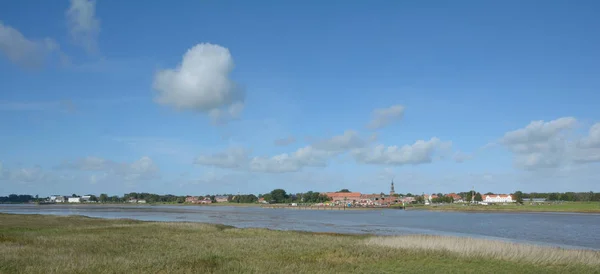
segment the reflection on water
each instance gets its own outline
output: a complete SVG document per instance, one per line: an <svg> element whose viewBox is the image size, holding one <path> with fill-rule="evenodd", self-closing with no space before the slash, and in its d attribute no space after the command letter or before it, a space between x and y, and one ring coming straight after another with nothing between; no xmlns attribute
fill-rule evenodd
<svg viewBox="0 0 600 274"><path fill-rule="evenodd" d="M254 207L212 206L155 206L71 205L0 205L0 212L8 213L31 214L80 215L104 218L126 218L149 221L178 221L216 223L242 227L254 227L287 230L299 230L321 232L354 233L384 235L427 234L479 237L559 246L600 249L600 214L528 213L476 213L452 212L408 211L383 209L381 210L333 211L266 209Z"/></svg>

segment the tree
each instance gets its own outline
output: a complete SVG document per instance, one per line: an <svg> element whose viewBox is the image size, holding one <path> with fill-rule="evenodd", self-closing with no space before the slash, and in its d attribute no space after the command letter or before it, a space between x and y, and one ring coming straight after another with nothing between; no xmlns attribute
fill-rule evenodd
<svg viewBox="0 0 600 274"><path fill-rule="evenodd" d="M483 200L481 195L478 191L475 195L475 196L474 200L478 202L484 201Z"/></svg>
<svg viewBox="0 0 600 274"><path fill-rule="evenodd" d="M341 190L337 192L339 193L347 193L351 192L347 189L341 189Z"/></svg>
<svg viewBox="0 0 600 274"><path fill-rule="evenodd" d="M97 202L98 200L98 198L94 195L90 195L90 201Z"/></svg>
<svg viewBox="0 0 600 274"><path fill-rule="evenodd" d="M108 195L104 193L102 193L101 195L100 193L99 200L102 203L106 203L109 199Z"/></svg>
<svg viewBox="0 0 600 274"><path fill-rule="evenodd" d="M468 191L470 192L466 192L464 196L465 197L465 201L471 202L473 197L471 196L473 196L472 191Z"/></svg>
<svg viewBox="0 0 600 274"><path fill-rule="evenodd" d="M72 197L77 197L77 195L76 194L72 194Z"/></svg>
<svg viewBox="0 0 600 274"><path fill-rule="evenodd" d="M515 201L519 204L523 204L523 193L520 191L515 191L515 193L513 194Z"/></svg>
<svg viewBox="0 0 600 274"><path fill-rule="evenodd" d="M284 189L275 189L274 190L270 192L271 200L274 200L276 204L277 203L285 203L286 201L289 197Z"/></svg>

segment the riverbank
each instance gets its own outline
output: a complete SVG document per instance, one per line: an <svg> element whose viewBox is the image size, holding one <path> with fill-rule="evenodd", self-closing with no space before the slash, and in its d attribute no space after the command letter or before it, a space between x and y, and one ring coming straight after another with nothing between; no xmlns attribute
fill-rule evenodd
<svg viewBox="0 0 600 274"><path fill-rule="evenodd" d="M100 272L125 273L336 273L344 272L367 273L429 272L434 273L475 273L492 266L495 273L600 273L600 251L561 250L557 248L539 247L484 240L467 240L463 238L432 236L412 236L380 237L255 229L240 229L227 226L196 223L169 223L98 219L76 216L65 217L44 215L24 215L0 214L0 273L96 273Z"/></svg>
<svg viewBox="0 0 600 274"><path fill-rule="evenodd" d="M532 205L526 203L522 205L511 204L509 205L475 205L457 204L418 206L408 206L406 210L421 210L444 211L484 212L509 212L532 213L554 212L565 213L600 213L600 203L596 202L566 202L558 204L551 203Z"/></svg>

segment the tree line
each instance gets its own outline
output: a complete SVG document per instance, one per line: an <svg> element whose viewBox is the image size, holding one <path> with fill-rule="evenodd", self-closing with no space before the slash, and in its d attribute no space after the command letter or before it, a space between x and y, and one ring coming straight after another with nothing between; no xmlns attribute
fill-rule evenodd
<svg viewBox="0 0 600 274"><path fill-rule="evenodd" d="M261 194L257 197L262 198L269 203L320 203L325 202L331 199L323 193L310 191L303 193L289 194L283 189L275 189L270 192L265 194ZM340 192L350 192L346 190Z"/></svg>

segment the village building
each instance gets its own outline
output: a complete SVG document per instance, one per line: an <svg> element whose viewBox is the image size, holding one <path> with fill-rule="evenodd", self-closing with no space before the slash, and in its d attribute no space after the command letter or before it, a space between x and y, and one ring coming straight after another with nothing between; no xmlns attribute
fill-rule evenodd
<svg viewBox="0 0 600 274"><path fill-rule="evenodd" d="M216 202L219 203L223 202L227 202L229 201L228 196L216 196L215 199Z"/></svg>
<svg viewBox="0 0 600 274"><path fill-rule="evenodd" d="M186 203L196 203L200 202L200 200L198 196L187 196L185 200Z"/></svg>
<svg viewBox="0 0 600 274"><path fill-rule="evenodd" d="M451 197L453 200L453 202L458 203L464 202L464 201L461 196L455 193L451 193L444 195L447 197Z"/></svg>
<svg viewBox="0 0 600 274"><path fill-rule="evenodd" d="M68 203L80 203L81 201L81 197L69 197L68 199Z"/></svg>
<svg viewBox="0 0 600 274"><path fill-rule="evenodd" d="M361 193L359 192L329 192L324 194L330 198L332 203L337 204L353 204L359 202L361 199Z"/></svg>
<svg viewBox="0 0 600 274"><path fill-rule="evenodd" d="M506 194L484 194L486 195L482 195L482 202L485 203L511 203L516 201L512 199L512 195Z"/></svg>

